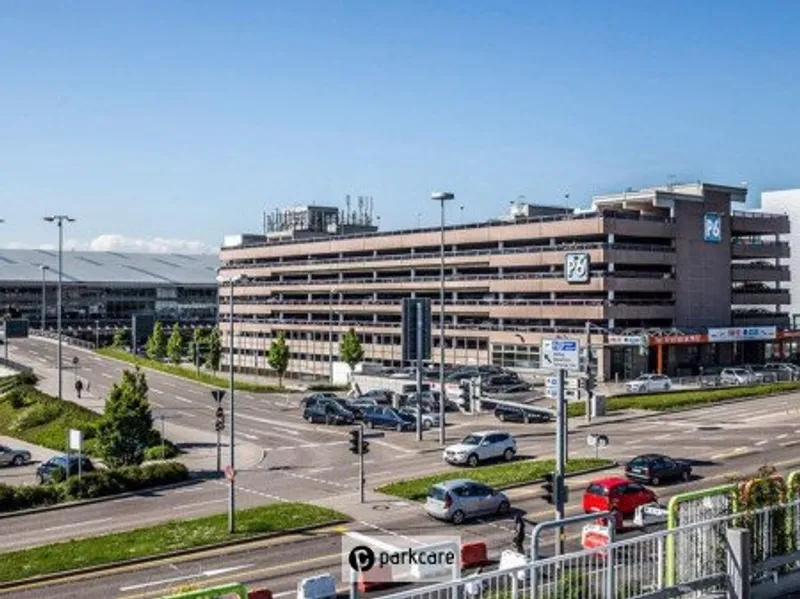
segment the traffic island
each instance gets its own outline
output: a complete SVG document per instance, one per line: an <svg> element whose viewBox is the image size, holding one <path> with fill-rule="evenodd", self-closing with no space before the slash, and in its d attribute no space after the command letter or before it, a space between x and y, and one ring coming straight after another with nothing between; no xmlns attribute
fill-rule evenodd
<svg viewBox="0 0 800 599"><path fill-rule="evenodd" d="M173 556L195 551L260 539L343 523L349 520L345 515L330 509L301 503L285 502L235 512L238 532L229 535L227 514L187 520L177 520L156 526L59 543L12 552L0 553L0 588L10 588L32 580L46 580L58 575L104 569L111 566L141 562L159 557Z"/></svg>
<svg viewBox="0 0 800 599"><path fill-rule="evenodd" d="M466 478L480 482L501 490L543 481L545 474L555 471L555 462L552 458L542 460L518 460L513 462L473 468L455 468L442 473L418 478L392 482L376 488L376 492L394 496L413 501L422 501L426 498L430 486L448 480ZM615 461L603 459L586 458L569 460L566 465L566 474L571 475L580 475L617 466Z"/></svg>

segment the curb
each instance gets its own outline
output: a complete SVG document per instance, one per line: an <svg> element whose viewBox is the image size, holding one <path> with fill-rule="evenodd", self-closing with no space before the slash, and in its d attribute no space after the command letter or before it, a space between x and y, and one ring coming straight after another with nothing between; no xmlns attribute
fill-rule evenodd
<svg viewBox="0 0 800 599"><path fill-rule="evenodd" d="M126 566L144 564L152 561L201 553L207 551L236 545L240 546L257 543L269 539L283 537L333 526L345 524L351 521L339 519L313 525L269 533L264 533L245 539L235 539L188 549L180 550L105 564L41 575L18 580L0 583L0 590L12 590L19 587L39 583L43 583L59 579L85 574L107 571Z"/></svg>
<svg viewBox="0 0 800 599"><path fill-rule="evenodd" d="M615 461L611 461L611 463L607 465L571 472L565 475L565 479L573 478L579 476L607 470L614 468L619 467L619 462ZM497 489L502 490L506 490L519 488L543 482L545 478L537 478L539 479L534 479L524 482L509 484L511 485L498 486Z"/></svg>
<svg viewBox="0 0 800 599"><path fill-rule="evenodd" d="M197 482L203 479L194 479L191 478L177 483L122 493L97 498L73 501L67 502L25 510L19 510L11 512L0 513L0 520L31 515L82 506L105 502L138 495L145 493L164 491L182 487L197 483Z"/></svg>

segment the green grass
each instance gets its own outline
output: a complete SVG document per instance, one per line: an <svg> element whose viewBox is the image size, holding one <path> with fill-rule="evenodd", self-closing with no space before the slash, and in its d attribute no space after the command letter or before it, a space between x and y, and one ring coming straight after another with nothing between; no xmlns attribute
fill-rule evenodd
<svg viewBox="0 0 800 599"><path fill-rule="evenodd" d="M376 491L410 500L420 501L426 498L429 487L434 484L448 480L463 478L479 481L496 488L504 488L512 485L538 481L542 479L545 473L552 472L555 468L555 462L551 459L543 460L520 460L513 462L467 469L455 469L438 474L413 479L396 481L376 488ZM572 459L567 464L567 474L606 466L611 466L615 463L609 460L601 459Z"/></svg>
<svg viewBox="0 0 800 599"><path fill-rule="evenodd" d="M237 512L237 534L229 535L227 531L227 515L223 514L189 520L176 520L163 524L127 532L115 533L0 554L0 582L8 582L41 575L112 563L130 559L156 556L167 552L200 547L233 539L243 540L258 534L277 532L305 526L323 525L338 520L346 520L345 516L335 511L316 506L299 503L278 503Z"/></svg>
<svg viewBox="0 0 800 599"><path fill-rule="evenodd" d="M728 400L755 397L776 393L800 390L800 382L778 382L758 385L734 387L721 389L711 389L657 393L646 395L623 395L608 398L606 405L607 412L611 412L630 409L661 411L679 410L700 405L711 404ZM568 405L568 415L572 417L585 416L585 405L582 401Z"/></svg>
<svg viewBox="0 0 800 599"><path fill-rule="evenodd" d="M96 349L95 352L104 356L124 361L144 368L148 368L202 383L222 388L229 388L229 379L202 371L198 372L193 369L140 356L136 356L126 351L110 347ZM235 381L234 389L242 391L260 393L283 392L291 392L292 390L274 385L264 385L251 383L244 381Z"/></svg>

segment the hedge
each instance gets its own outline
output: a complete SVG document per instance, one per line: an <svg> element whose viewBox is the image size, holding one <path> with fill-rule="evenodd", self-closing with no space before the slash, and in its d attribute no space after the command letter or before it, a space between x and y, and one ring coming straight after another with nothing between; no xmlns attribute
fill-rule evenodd
<svg viewBox="0 0 800 599"><path fill-rule="evenodd" d="M188 470L183 464L175 462L167 462L140 466L131 466L113 470L97 470L83 474L79 480L77 476L72 476L63 482L40 485L13 486L0 484L0 512L7 512L46 506L73 500L98 498L127 492L138 491L184 481L190 476Z"/></svg>

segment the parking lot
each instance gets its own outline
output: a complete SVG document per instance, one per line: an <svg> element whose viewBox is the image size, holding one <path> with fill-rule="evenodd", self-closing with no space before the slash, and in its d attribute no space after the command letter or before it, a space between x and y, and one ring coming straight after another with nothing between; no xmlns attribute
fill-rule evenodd
<svg viewBox="0 0 800 599"><path fill-rule="evenodd" d="M0 483L11 485L36 484L36 480L35 475L38 465L54 456L60 453L12 438L8 437L0 436L0 444L11 448L15 450L25 450L31 453L31 460L21 466L0 466Z"/></svg>

